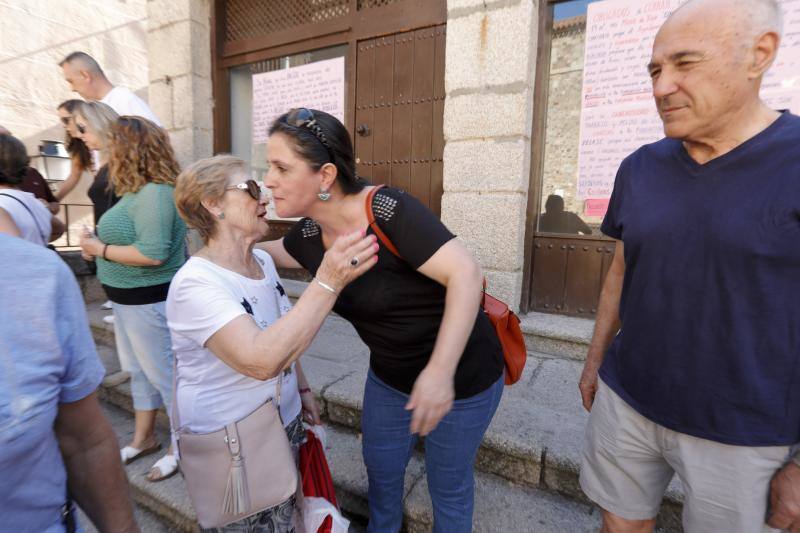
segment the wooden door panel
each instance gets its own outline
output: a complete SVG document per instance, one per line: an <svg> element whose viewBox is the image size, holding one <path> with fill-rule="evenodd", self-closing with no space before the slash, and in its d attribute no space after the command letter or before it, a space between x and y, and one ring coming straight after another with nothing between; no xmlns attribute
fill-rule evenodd
<svg viewBox="0 0 800 533"><path fill-rule="evenodd" d="M369 40L359 43L357 59L357 79L362 81L356 85L356 99L355 122L356 128L366 127L370 132L374 130L374 103L375 59L375 45L378 40ZM354 138L357 174L361 176L370 176L372 172L371 164L373 157L373 135L360 135L356 133Z"/></svg>
<svg viewBox="0 0 800 533"><path fill-rule="evenodd" d="M585 316L595 314L599 296L603 259L602 252L597 252L596 247L585 244L576 243L568 245L568 257L565 280L564 303L564 312Z"/></svg>
<svg viewBox="0 0 800 533"><path fill-rule="evenodd" d="M374 129L371 134L374 138L373 143L372 177L375 184L389 184L392 149L392 114L394 65L394 38L390 36L379 39L375 49L374 114Z"/></svg>
<svg viewBox="0 0 800 533"><path fill-rule="evenodd" d="M392 136L392 186L410 191L411 139L412 132L411 109L411 99L414 65L414 32L395 34L395 49Z"/></svg>
<svg viewBox="0 0 800 533"><path fill-rule="evenodd" d="M357 56L355 128L365 124L370 132L354 133L359 172L377 184L385 183L406 190L439 214L443 189L442 180L443 126L444 96L445 25L399 33L359 43Z"/></svg>
<svg viewBox="0 0 800 533"><path fill-rule="evenodd" d="M567 260L567 250L565 245L544 239L534 245L534 262L533 293L535 297L535 308L546 311L558 312L562 310Z"/></svg>
<svg viewBox="0 0 800 533"><path fill-rule="evenodd" d="M413 133L411 147L411 183L410 192L430 207L430 180L433 122L433 98L435 55L435 27L414 32L414 72L412 90L412 128Z"/></svg>

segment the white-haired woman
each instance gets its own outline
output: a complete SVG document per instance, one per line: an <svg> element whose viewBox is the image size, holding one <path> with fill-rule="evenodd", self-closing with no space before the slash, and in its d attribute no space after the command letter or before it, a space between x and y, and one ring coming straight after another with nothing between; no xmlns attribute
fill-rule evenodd
<svg viewBox="0 0 800 533"><path fill-rule="evenodd" d="M298 359L316 334L343 287L375 265L377 246L374 237L356 233L339 238L326 253L314 280L293 308L285 294L272 259L267 253L253 248L267 234L266 198L263 194L263 185L249 178L244 162L232 156L218 156L195 163L178 176L175 198L178 210L188 226L196 228L205 245L190 258L173 279L167 301L167 317L177 361L176 394L179 420L173 420L174 427L197 433L211 433L243 419L276 395L276 387L280 381L280 412L290 444L296 451L304 438L302 411L309 422L319 423L319 411ZM280 504L214 531L293 532L293 497ZM357 268L350 265L353 257L360 258Z"/></svg>

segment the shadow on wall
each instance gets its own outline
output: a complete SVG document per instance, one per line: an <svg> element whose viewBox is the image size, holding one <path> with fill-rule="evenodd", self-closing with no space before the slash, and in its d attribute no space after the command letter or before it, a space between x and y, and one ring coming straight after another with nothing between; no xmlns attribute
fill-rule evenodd
<svg viewBox="0 0 800 533"><path fill-rule="evenodd" d="M0 40L5 56L0 61L0 123L25 143L30 155L37 155L42 140L63 140L64 134L55 109L63 100L80 97L72 91L64 80L58 63L73 50L84 50L97 58L112 83L128 87L147 100L148 84L146 16L147 6L145 0L133 0L121 5L101 4L95 9L87 9L86 5L78 0L59 1L57 12L40 13L28 6L0 5Z"/></svg>

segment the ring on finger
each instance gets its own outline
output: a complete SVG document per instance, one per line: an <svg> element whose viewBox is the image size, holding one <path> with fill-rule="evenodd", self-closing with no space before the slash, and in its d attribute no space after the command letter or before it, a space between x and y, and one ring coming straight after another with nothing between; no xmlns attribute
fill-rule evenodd
<svg viewBox="0 0 800 533"><path fill-rule="evenodd" d="M350 265L353 267L357 267L358 266L360 261L359 261L358 257L354 256L350 261Z"/></svg>

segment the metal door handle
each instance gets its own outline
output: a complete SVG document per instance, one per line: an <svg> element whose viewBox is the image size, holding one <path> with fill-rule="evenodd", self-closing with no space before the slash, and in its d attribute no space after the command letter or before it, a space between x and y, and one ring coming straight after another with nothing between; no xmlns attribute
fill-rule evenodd
<svg viewBox="0 0 800 533"><path fill-rule="evenodd" d="M361 124L357 126L356 130L357 134L363 137L368 136L370 133L370 129L367 124Z"/></svg>

